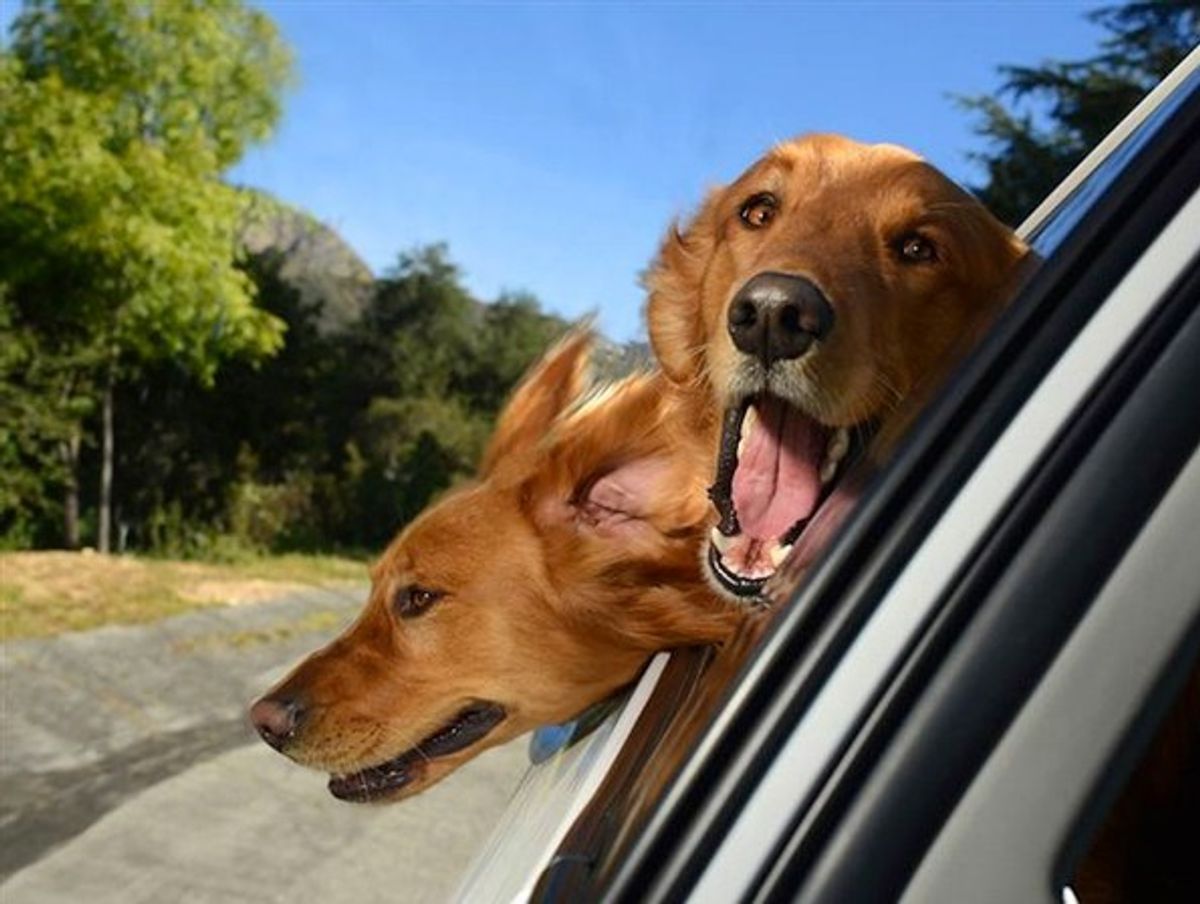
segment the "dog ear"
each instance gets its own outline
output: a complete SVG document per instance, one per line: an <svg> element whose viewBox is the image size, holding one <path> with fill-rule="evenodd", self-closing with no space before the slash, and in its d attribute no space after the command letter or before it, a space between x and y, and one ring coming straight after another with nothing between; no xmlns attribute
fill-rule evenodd
<svg viewBox="0 0 1200 904"><path fill-rule="evenodd" d="M678 534L683 528L702 524L708 511L703 485L707 474L708 449L682 433L684 398L660 372L635 376L597 390L557 423L527 493L535 519L546 526L567 525L587 536L634 541Z"/></svg>
<svg viewBox="0 0 1200 904"><path fill-rule="evenodd" d="M502 462L534 447L547 435L555 421L583 392L587 384L591 350L594 338L590 327L582 326L571 331L536 364L529 370L501 413L489 444L483 456L480 473L485 477L493 473Z"/></svg>
<svg viewBox="0 0 1200 904"><path fill-rule="evenodd" d="M698 214L682 230L677 223L671 227L643 281L649 293L646 313L651 346L665 373L677 384L696 382L703 374L705 335L702 313L702 294L704 277L716 243L715 201L719 191L713 190Z"/></svg>
<svg viewBox="0 0 1200 904"><path fill-rule="evenodd" d="M571 518L581 529L600 537L635 540L640 533L653 529L652 519L657 513L659 498L671 488L673 469L671 460L663 455L622 462L611 470L586 477L573 490L567 500L564 515Z"/></svg>
<svg viewBox="0 0 1200 904"><path fill-rule="evenodd" d="M995 217L980 203L957 211L957 231L966 240L966 253L973 284L973 318L966 330L967 348L971 347L992 324L996 315L1011 302L1028 277L1038 266L1040 259L1019 236Z"/></svg>
<svg viewBox="0 0 1200 904"><path fill-rule="evenodd" d="M560 582L573 624L585 626L590 635L606 637L619 649L651 651L679 646L724 640L734 626L731 611L704 586L697 550L707 522L708 504L704 491L710 454L707 445L682 429L680 411L688 399L660 371L633 376L597 390L574 405L554 426L521 490L522 505L539 530L550 573Z"/></svg>

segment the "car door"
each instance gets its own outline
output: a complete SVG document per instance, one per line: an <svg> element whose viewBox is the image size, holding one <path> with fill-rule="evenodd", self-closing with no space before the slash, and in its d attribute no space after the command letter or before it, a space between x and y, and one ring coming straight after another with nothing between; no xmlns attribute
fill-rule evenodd
<svg viewBox="0 0 1200 904"><path fill-rule="evenodd" d="M1200 517L1200 409L1192 403L1200 372L1200 271L1195 259L1200 233L1200 196L1195 196L1147 252L1138 266L1172 272L1162 257L1173 243L1184 243L1192 258L1108 376L1063 433L1031 484L990 534L896 679L870 715L829 790L839 801L821 804L796 825L754 896L756 900L847 901L864 900L971 901L1060 900L1089 837L1162 714L1196 667L1200 618L1200 571L1194 560ZM1134 271L1124 290L1142 291Z"/></svg>
<svg viewBox="0 0 1200 904"><path fill-rule="evenodd" d="M923 418L769 633L635 841L596 867L606 898L614 900L727 900L800 896L807 900L895 900L951 809L1183 466L1195 444L1198 408L1180 393L1194 372L1174 373L1175 403L1158 410L1172 429L1151 429L1135 419L1153 393L1146 382L1160 361L1187 361L1188 320L1195 307L1191 270L1200 229L1200 81L1195 53L1168 85L1032 236L1045 262L1009 312ZM998 611L1018 612L1016 599L1026 607L992 657L1025 665L1009 677L979 665L957 677L948 669L974 661L970 639L996 637L987 627ZM1148 458L1128 473L1105 468L1100 438L1135 437ZM1062 581L1062 590L1030 595L1013 583L1035 562ZM1073 499L1108 504L1109 519L1094 505L1074 535L1058 522ZM920 723L916 717L944 697L957 701L963 721ZM922 770L900 772L902 752L909 741L923 748ZM1073 537L1073 556L1050 543L1058 532ZM1125 494L1125 479L1134 475L1151 483Z"/></svg>
<svg viewBox="0 0 1200 904"><path fill-rule="evenodd" d="M570 816L521 896L536 900L729 900L750 899L894 900L907 887L975 776L1180 473L1192 442L1198 406L1178 397L1171 429L1116 417L1143 409L1150 374L1169 353L1196 306L1187 289L1200 228L1194 194L1200 180L1200 58L1196 52L1152 94L1035 213L1024 232L1044 260L1020 296L926 409L885 469L864 474L844 505L827 505L833 540L784 606L750 626L724 650L675 652L639 686L638 712L625 711L621 747L603 758L605 775ZM1145 459L1129 472L1149 482L1138 491L1118 494L1110 457L1090 457L1102 436L1140 438ZM1036 560L1052 575L1071 564L1072 592L1011 590ZM982 668L956 674L983 653L970 643L997 637L993 657L1028 651L1028 662L1012 656L1012 676ZM1069 503L1112 496L1112 507L1054 531ZM923 723L917 718L944 698L961 705L962 724ZM1011 634L994 634L985 627L1017 599L1029 620L1010 614ZM487 892L490 879L485 863L467 893ZM915 780L896 778L905 763Z"/></svg>

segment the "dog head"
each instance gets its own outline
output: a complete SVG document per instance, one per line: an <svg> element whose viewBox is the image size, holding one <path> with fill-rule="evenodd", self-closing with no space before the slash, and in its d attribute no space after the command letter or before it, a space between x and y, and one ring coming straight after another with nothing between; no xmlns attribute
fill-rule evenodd
<svg viewBox="0 0 1200 904"><path fill-rule="evenodd" d="M595 394L585 392L589 337L578 333L570 337L527 376L499 420L478 480L451 493L408 525L373 567L370 599L357 621L342 636L312 655L251 708L251 719L266 742L298 762L331 773L329 789L338 798L355 801L395 800L421 791L485 749L542 724L565 721L633 679L648 655L657 649L719 640L731 629L734 615L706 590L695 555L704 533L703 470L672 438L672 392L659 375L633 377Z"/></svg>
<svg viewBox="0 0 1200 904"><path fill-rule="evenodd" d="M867 436L968 338L978 333L1012 290L1027 248L977 201L913 153L893 145L863 145L838 136L815 135L777 146L729 186L713 191L689 225L671 230L647 278L649 330L654 353L672 379L709 395L723 415L713 495L720 521L712 533L706 561L715 584L725 592L754 599L785 557L813 513Z"/></svg>

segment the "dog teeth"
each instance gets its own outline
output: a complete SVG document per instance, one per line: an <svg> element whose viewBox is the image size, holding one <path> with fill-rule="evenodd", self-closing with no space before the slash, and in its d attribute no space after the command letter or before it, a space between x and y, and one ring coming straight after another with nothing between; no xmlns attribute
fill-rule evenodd
<svg viewBox="0 0 1200 904"><path fill-rule="evenodd" d="M721 533L718 528L713 527L710 532L710 541L723 556L725 554L730 543L730 538Z"/></svg>
<svg viewBox="0 0 1200 904"><path fill-rule="evenodd" d="M774 567L778 569L786 559L793 547L791 544L785 545L776 543L772 545L769 554L770 558Z"/></svg>
<svg viewBox="0 0 1200 904"><path fill-rule="evenodd" d="M842 427L835 430L829 440L826 452L826 460L840 461L848 451L850 442L850 436L847 428Z"/></svg>
<svg viewBox="0 0 1200 904"><path fill-rule="evenodd" d="M839 462L832 460L826 460L822 465L819 476L820 481L823 486L829 483L834 476L838 468Z"/></svg>
<svg viewBox="0 0 1200 904"><path fill-rule="evenodd" d="M834 431L828 442L825 456L820 469L819 478L822 485L828 484L833 478L836 473L840 463L849 450L850 438L848 429L843 427Z"/></svg>
<svg viewBox="0 0 1200 904"><path fill-rule="evenodd" d="M737 450L737 454L740 459L750 437L752 430L758 419L757 411L752 404L747 409L746 413L743 418L739 434L739 440Z"/></svg>

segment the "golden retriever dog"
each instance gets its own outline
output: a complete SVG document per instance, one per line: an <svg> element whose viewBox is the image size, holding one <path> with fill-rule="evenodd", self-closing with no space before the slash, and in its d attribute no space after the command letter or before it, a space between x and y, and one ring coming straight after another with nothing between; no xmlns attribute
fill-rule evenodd
<svg viewBox="0 0 1200 904"><path fill-rule="evenodd" d="M706 529L707 505L703 493L709 451L696 441L686 399L659 373L639 375L589 393L586 376L591 339L577 331L532 370L502 413L477 480L450 493L403 529L373 568L370 598L359 618L339 638L313 654L250 708L250 719L265 742L297 762L332 774L327 786L334 796L351 802L395 800L420 792L480 752L538 726L567 720L633 680L649 655L659 649L719 641L733 629L739 615L707 589L697 555Z"/></svg>
<svg viewBox="0 0 1200 904"><path fill-rule="evenodd" d="M981 204L914 153L893 145L865 145L834 135L811 135L775 147L732 183L712 192L688 224L671 230L647 276L649 331L652 347L667 375L677 384L709 398L708 440L715 451L715 481L710 491L717 517L704 556L713 585L736 598L757 600L810 519L871 435L959 347L977 334L1013 290L1028 248Z"/></svg>

